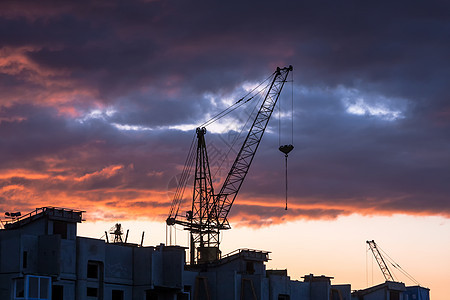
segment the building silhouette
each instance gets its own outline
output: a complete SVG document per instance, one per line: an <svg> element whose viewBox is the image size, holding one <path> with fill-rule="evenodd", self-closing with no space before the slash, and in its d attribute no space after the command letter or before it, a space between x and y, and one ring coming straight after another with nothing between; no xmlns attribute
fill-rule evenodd
<svg viewBox="0 0 450 300"><path fill-rule="evenodd" d="M83 211L53 207L42 207L28 214L3 223L4 229L0 230L0 300L51 300L192 300L231 300L236 299L255 300L370 300L374 299L399 300L429 300L429 290L421 287L406 287L403 283L389 282L363 290L351 292L351 284L335 285L331 284L332 277L325 276L305 275L302 281L291 280L286 270L266 270L266 263L269 259L269 252L249 249L239 249L213 262L193 265L186 264L186 248L179 246L145 246L124 242L120 239L113 243L109 243L104 240L77 236L77 224L83 221Z"/></svg>

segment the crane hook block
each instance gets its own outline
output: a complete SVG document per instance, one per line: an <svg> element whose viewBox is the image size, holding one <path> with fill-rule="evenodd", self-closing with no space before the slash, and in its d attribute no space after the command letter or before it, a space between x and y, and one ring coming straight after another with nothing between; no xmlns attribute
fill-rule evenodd
<svg viewBox="0 0 450 300"><path fill-rule="evenodd" d="M279 147L279 150L285 154L286 156L293 150L294 146L290 144L288 145L283 145Z"/></svg>
<svg viewBox="0 0 450 300"><path fill-rule="evenodd" d="M166 224L170 226L172 226L176 224L175 219L174 217L168 217L166 220Z"/></svg>

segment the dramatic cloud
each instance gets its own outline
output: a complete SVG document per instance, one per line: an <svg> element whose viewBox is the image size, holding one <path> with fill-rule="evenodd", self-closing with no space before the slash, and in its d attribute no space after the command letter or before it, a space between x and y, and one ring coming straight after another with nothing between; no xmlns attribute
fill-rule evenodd
<svg viewBox="0 0 450 300"><path fill-rule="evenodd" d="M395 2L325 1L311 3L295 1L230 2L142 1L113 2L109 1L1 1L0 10L0 210L28 210L47 205L66 206L88 211L88 218L95 219L136 216L163 220L166 216L196 127L235 101L280 66L294 65L294 85L287 84L282 97L283 111L275 113L230 216L235 224L258 226L298 219L334 218L355 213L367 215L378 214L450 215L449 188L450 110L449 91L450 79L450 6L444 2L400 1ZM247 120L251 107L245 106L218 125L211 126L206 137L217 190L235 156L236 149L225 156L239 126ZM290 96L294 94L294 150L289 157L289 210L284 210L284 156L277 150L280 143L291 143ZM191 191L188 186L184 208L188 209Z"/></svg>

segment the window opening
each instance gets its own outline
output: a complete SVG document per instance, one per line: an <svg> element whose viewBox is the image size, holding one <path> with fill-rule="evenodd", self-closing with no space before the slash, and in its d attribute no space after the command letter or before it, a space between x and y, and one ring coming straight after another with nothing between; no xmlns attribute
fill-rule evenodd
<svg viewBox="0 0 450 300"><path fill-rule="evenodd" d="M145 299L148 300L158 300L158 296L156 292L152 290L146 290L146 295Z"/></svg>
<svg viewBox="0 0 450 300"><path fill-rule="evenodd" d="M249 274L254 274L255 270L254 265L254 263L250 261L247 261L246 264L246 272Z"/></svg>
<svg viewBox="0 0 450 300"><path fill-rule="evenodd" d="M37 277L29 277L28 286L29 284L28 291L28 296L31 298L38 298L39 292L39 278Z"/></svg>
<svg viewBox="0 0 450 300"><path fill-rule="evenodd" d="M89 261L87 267L87 276L88 278L92 278L96 279L98 278L98 274L99 264L95 262L91 261Z"/></svg>
<svg viewBox="0 0 450 300"><path fill-rule="evenodd" d="M54 221L53 224L53 234L57 234L61 235L62 240L63 239L67 239L67 224L66 222L58 221Z"/></svg>
<svg viewBox="0 0 450 300"><path fill-rule="evenodd" d="M49 290L50 281L49 278L40 278L39 293L40 300L41 299L46 299L48 298Z"/></svg>
<svg viewBox="0 0 450 300"><path fill-rule="evenodd" d="M389 297L392 300L400 300L400 292L398 291L392 291L391 289Z"/></svg>
<svg viewBox="0 0 450 300"><path fill-rule="evenodd" d="M43 300L50 300L50 292L51 278L42 276L25 276L25 278L20 278L15 280L14 295L14 299Z"/></svg>
<svg viewBox="0 0 450 300"><path fill-rule="evenodd" d="M15 298L24 298L24 279L22 278L20 278L15 280Z"/></svg>
<svg viewBox="0 0 450 300"><path fill-rule="evenodd" d="M23 251L23 259L22 264L23 262L23 268L27 268L27 251Z"/></svg>
<svg viewBox="0 0 450 300"><path fill-rule="evenodd" d="M182 293L181 292L177 293L177 295L176 300L189 300L189 294L185 293Z"/></svg>
<svg viewBox="0 0 450 300"><path fill-rule="evenodd" d="M98 295L98 289L96 288L91 287L87 287L87 296L90 297L97 297Z"/></svg>
<svg viewBox="0 0 450 300"><path fill-rule="evenodd" d="M64 290L62 285L53 285L52 290L52 300L63 300Z"/></svg>
<svg viewBox="0 0 450 300"><path fill-rule="evenodd" d="M112 300L123 300L124 298L124 291L122 290L112 290Z"/></svg>

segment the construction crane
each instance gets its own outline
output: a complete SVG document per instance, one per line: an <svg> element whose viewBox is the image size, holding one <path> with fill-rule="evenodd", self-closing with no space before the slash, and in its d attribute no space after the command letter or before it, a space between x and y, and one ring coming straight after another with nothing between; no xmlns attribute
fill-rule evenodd
<svg viewBox="0 0 450 300"><path fill-rule="evenodd" d="M376 244L374 240L370 241L366 241L370 248L381 270L386 281L396 281L393 275L389 269L387 263L391 264L391 266L400 271L403 275L414 283L420 286L420 283L397 263L385 252ZM383 252L385 257L380 253Z"/></svg>
<svg viewBox="0 0 450 300"><path fill-rule="evenodd" d="M379 250L374 240L370 241L366 241L366 242L369 246L384 276L386 281L395 281L391 273L386 264L384 259Z"/></svg>
<svg viewBox="0 0 450 300"><path fill-rule="evenodd" d="M227 218L233 204L251 165L268 123L289 73L294 69L290 66L278 69L272 74L273 78L260 108L225 180L219 192L215 194L212 182L205 139L206 130L204 126L196 129L197 144L195 154L195 170L192 206L184 218L178 215L183 193L188 176L186 174L189 170L188 164L193 161L194 154L188 156L185 167L181 177L179 187L173 199L169 215L166 221L167 225L172 226L176 224L181 225L190 232L190 260L191 264L210 262L219 259L221 254L219 249L220 239L220 231L230 229L231 227ZM249 101L242 99L236 103Z"/></svg>

